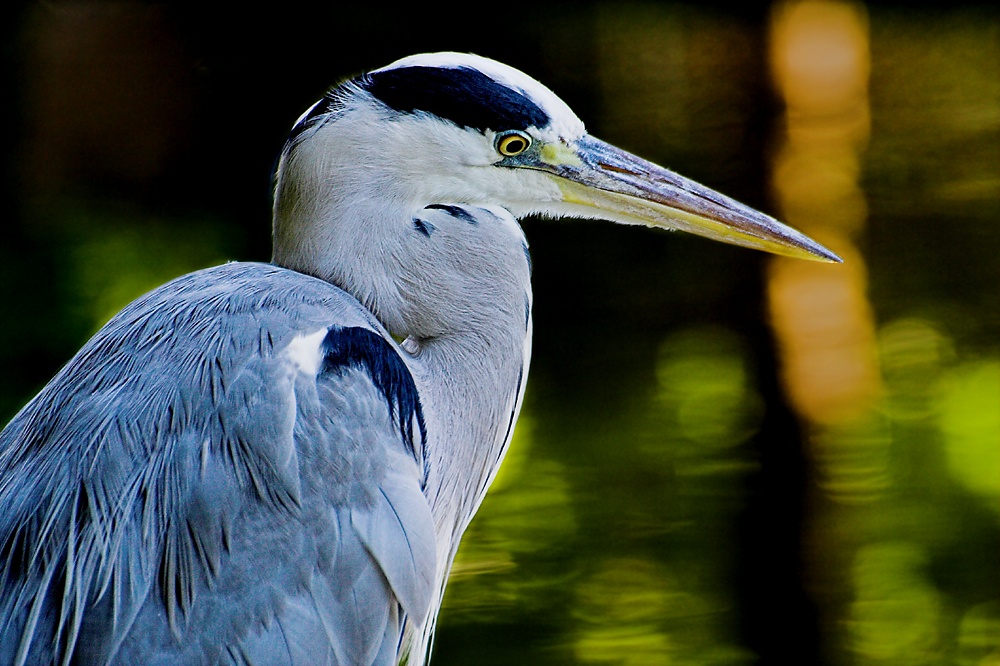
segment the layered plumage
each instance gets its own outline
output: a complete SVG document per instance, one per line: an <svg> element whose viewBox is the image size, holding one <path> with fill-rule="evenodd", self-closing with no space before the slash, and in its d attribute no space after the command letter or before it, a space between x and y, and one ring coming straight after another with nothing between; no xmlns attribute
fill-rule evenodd
<svg viewBox="0 0 1000 666"><path fill-rule="evenodd" d="M460 540L502 462L520 408L530 357L532 302L527 244L516 220L531 213L600 217L618 222L682 228L730 242L831 261L833 254L770 218L586 135L582 122L550 91L517 70L472 55L436 54L412 57L343 83L303 115L292 129L276 175L273 265L234 263L183 276L136 300L110 321L5 428L0 444L0 663L120 663L421 664L426 658L445 584Z"/></svg>

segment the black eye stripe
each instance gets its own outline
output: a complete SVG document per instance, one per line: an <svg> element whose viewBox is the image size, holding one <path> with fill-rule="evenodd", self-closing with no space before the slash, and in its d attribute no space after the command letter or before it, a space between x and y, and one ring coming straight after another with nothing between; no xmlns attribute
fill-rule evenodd
<svg viewBox="0 0 1000 666"><path fill-rule="evenodd" d="M474 68L411 66L377 72L359 78L354 82L391 108L403 113L426 112L451 121L460 126L485 131L490 130L526 129L530 127L545 127L550 121L548 114L536 103L522 92L501 83Z"/></svg>

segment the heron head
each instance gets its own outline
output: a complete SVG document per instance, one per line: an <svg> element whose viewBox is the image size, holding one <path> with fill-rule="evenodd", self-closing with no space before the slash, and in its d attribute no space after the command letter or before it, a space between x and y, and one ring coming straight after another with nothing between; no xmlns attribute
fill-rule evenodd
<svg viewBox="0 0 1000 666"><path fill-rule="evenodd" d="M341 209L364 198L375 199L369 216L383 222L385 205L400 207L400 225L409 221L411 212L435 202L502 205L519 219L529 215L606 219L615 222L681 230L728 243L806 259L835 262L840 258L809 238L774 219L695 182L589 135L580 119L552 91L519 70L482 57L455 53L414 55L343 83L298 120L285 147L275 204L276 240L282 212L303 204L322 209L321 201L335 201ZM311 156L305 165L307 173L293 167L303 154ZM365 212L357 212L357 223L367 219ZM288 178L289 166L298 177ZM303 187L314 195L303 197Z"/></svg>

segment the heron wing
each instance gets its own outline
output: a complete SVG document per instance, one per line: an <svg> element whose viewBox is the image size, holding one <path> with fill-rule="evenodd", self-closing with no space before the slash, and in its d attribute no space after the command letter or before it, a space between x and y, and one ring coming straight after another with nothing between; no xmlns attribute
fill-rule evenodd
<svg viewBox="0 0 1000 666"><path fill-rule="evenodd" d="M422 416L414 382L388 336L354 299L324 282L264 264L230 264L180 278L134 302L106 325L0 435L0 663L95 663L210 662L316 664L389 663L395 659L403 622L424 620L435 566L433 522L421 489L425 478Z"/></svg>

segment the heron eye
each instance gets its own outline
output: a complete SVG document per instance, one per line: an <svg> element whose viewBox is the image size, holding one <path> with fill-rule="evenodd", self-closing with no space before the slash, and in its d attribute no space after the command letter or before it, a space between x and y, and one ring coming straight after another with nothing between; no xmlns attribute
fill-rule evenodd
<svg viewBox="0 0 1000 666"><path fill-rule="evenodd" d="M523 133L515 131L499 135L496 140L496 149L501 155L508 156L515 156L520 154L527 150L531 143L530 137Z"/></svg>

